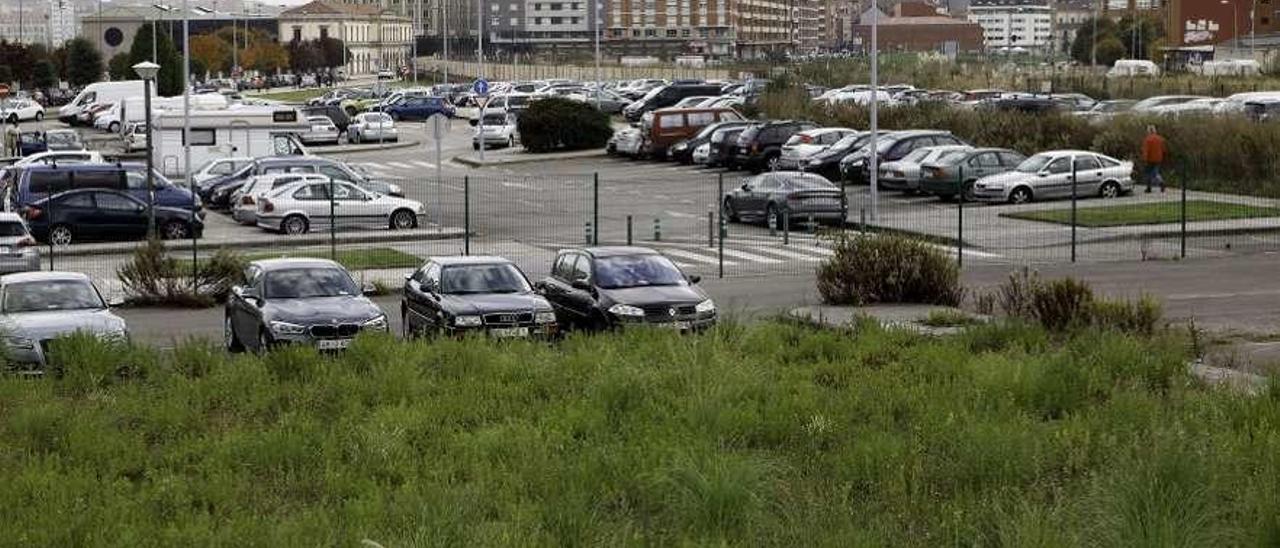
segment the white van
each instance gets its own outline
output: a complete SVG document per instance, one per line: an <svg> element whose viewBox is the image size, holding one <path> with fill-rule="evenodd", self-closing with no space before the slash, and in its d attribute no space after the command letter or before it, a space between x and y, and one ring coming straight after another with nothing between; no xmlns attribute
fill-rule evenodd
<svg viewBox="0 0 1280 548"><path fill-rule="evenodd" d="M1225 60L1218 60L1206 61L1200 65L1191 67L1192 72L1207 76L1256 76L1261 74L1261 66L1258 61L1250 59L1229 59Z"/></svg>
<svg viewBox="0 0 1280 548"><path fill-rule="evenodd" d="M1126 77L1149 76L1158 76L1160 73L1160 69L1154 62L1147 60L1122 59L1116 61L1112 68L1106 74L1107 77Z"/></svg>
<svg viewBox="0 0 1280 548"><path fill-rule="evenodd" d="M267 156L308 155L308 151L296 135L311 130L306 118L294 107L239 106L220 110L194 110L190 111L191 143L191 163L198 167L212 159L236 156L260 157ZM153 117L155 127L153 133L155 159L162 172L169 176L182 177L186 171L183 143L184 114L178 110L157 112Z"/></svg>
<svg viewBox="0 0 1280 548"><path fill-rule="evenodd" d="M144 96L144 82L140 80L131 80L127 81L105 82L94 83L87 86L71 101L59 109L59 120L70 125L74 124L77 116L84 109L95 104L114 104L123 103L126 98L133 97L140 98ZM156 90L152 89L152 96L154 100Z"/></svg>

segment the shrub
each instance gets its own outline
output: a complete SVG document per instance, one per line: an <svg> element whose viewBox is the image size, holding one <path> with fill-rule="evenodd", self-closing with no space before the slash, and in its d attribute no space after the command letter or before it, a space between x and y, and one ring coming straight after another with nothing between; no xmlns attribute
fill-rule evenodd
<svg viewBox="0 0 1280 548"><path fill-rule="evenodd" d="M1070 328L1088 325L1091 319L1094 296L1092 290L1088 284L1069 277L1040 284L1032 295L1031 305L1035 318L1042 326L1051 331L1062 331Z"/></svg>
<svg viewBox="0 0 1280 548"><path fill-rule="evenodd" d="M861 235L851 236L842 234L835 237L834 254L818 268L817 287L825 303L839 305L861 305L873 303L915 303L954 306L960 302L962 295L959 279L959 268L949 257L923 241L897 235Z"/></svg>
<svg viewBox="0 0 1280 548"><path fill-rule="evenodd" d="M225 299L233 285L238 282L244 267L244 259L237 254L221 248L211 259L199 262L194 276L189 267L182 268L178 260L170 257L164 244L158 240L152 239L135 251L131 260L120 267L117 273L128 301L132 304L146 306L162 305L196 307L206 307Z"/></svg>
<svg viewBox="0 0 1280 548"><path fill-rule="evenodd" d="M531 103L518 119L518 129L522 146L531 152L547 152L555 150L577 150L603 147L612 134L609 117L589 104L557 97L536 100Z"/></svg>
<svg viewBox="0 0 1280 548"><path fill-rule="evenodd" d="M1149 336L1154 334L1162 316L1162 306L1154 298L1144 295L1135 301L1095 296L1089 284L1071 277L1043 282L1036 272L1024 268L1012 274L995 292L993 299L997 301L1005 315L1033 322L1050 331L1061 332L1091 326L1104 330L1112 330L1133 334Z"/></svg>
<svg viewBox="0 0 1280 548"><path fill-rule="evenodd" d="M1092 319L1094 324L1104 329L1112 329L1124 332L1150 336L1154 333L1162 316L1162 306L1157 300L1148 295L1144 295L1135 301L1125 300L1113 300L1102 298L1096 299L1092 305Z"/></svg>

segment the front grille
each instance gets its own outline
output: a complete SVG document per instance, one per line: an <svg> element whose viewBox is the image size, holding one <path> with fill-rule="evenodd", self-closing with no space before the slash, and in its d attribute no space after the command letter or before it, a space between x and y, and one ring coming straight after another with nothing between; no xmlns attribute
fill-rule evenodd
<svg viewBox="0 0 1280 548"><path fill-rule="evenodd" d="M695 305L648 305L641 307L645 314L645 318L650 321L661 321L672 320L694 315L696 312ZM673 309L676 314L671 314Z"/></svg>
<svg viewBox="0 0 1280 548"><path fill-rule="evenodd" d="M486 326L511 326L528 325L533 323L533 312L502 312L483 315L483 321Z"/></svg>
<svg viewBox="0 0 1280 548"><path fill-rule="evenodd" d="M360 332L360 326L356 324L337 324L333 325L314 325L309 328L310 335L315 338L348 338L353 337Z"/></svg>

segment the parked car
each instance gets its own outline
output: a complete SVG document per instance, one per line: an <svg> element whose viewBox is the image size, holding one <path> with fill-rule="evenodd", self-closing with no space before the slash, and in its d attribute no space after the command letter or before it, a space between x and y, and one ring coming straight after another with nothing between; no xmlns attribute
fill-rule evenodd
<svg viewBox="0 0 1280 548"><path fill-rule="evenodd" d="M709 140L709 146L706 164L709 167L725 166L728 158L732 155L739 135L749 127L758 123L750 122L739 126L732 126L714 131Z"/></svg>
<svg viewBox="0 0 1280 548"><path fill-rule="evenodd" d="M317 105L313 106L310 105L299 108L302 114L308 117L317 116L323 116L329 119L333 125L337 128L339 134L345 134L350 123L350 116L341 107L334 105Z"/></svg>
<svg viewBox="0 0 1280 548"><path fill-rule="evenodd" d="M455 114L455 108L441 97L430 97L408 96L399 102L386 107L382 110L394 120L425 120L434 114L441 114L452 118Z"/></svg>
<svg viewBox="0 0 1280 548"><path fill-rule="evenodd" d="M861 149L867 145L871 138L871 132L856 132L853 134L847 135L835 143L820 150L807 158L803 165L796 168L803 171L817 173L829 179L839 179L841 175L840 165L842 160L852 153ZM890 132L881 132L880 137L886 136Z"/></svg>
<svg viewBox="0 0 1280 548"><path fill-rule="evenodd" d="M744 120L732 120L718 122L702 127L697 133L668 147L668 156L673 160L686 164L692 162L692 157L698 147L708 144L708 153L711 137L719 130L737 127L744 128L750 123Z"/></svg>
<svg viewBox="0 0 1280 548"><path fill-rule="evenodd" d="M709 160L710 152L710 143L708 142L697 146L694 150L691 159L692 163L698 165L707 165Z"/></svg>
<svg viewBox="0 0 1280 548"><path fill-rule="evenodd" d="M20 212L23 208L58 192L75 189L103 189L123 192L145 202L149 200L151 193L148 188L145 165L135 163L113 164L83 164L33 165L24 166L14 173L14 178L3 188L5 205L12 211ZM153 171L155 205L198 211L202 210L202 202L185 188L175 185L157 171Z"/></svg>
<svg viewBox="0 0 1280 548"><path fill-rule="evenodd" d="M398 131L393 120L387 114L376 112L367 112L356 115L348 127L348 142L355 143L361 143L371 141L384 142L398 142Z"/></svg>
<svg viewBox="0 0 1280 548"><path fill-rule="evenodd" d="M714 302L696 285L701 279L697 276L687 276L671 261L652 249L637 247L590 247L560 250L553 264L551 274L537 285L554 309L561 326L589 329L598 329L645 325L669 328L684 331L706 329L717 321L717 310Z"/></svg>
<svg viewBox="0 0 1280 548"><path fill-rule="evenodd" d="M674 105L686 97L720 95L720 85L693 83L687 84L683 83L673 84L654 88L631 104L625 107L622 112L628 122L637 122L643 114L650 111Z"/></svg>
<svg viewBox="0 0 1280 548"><path fill-rule="evenodd" d="M665 158L669 147L698 133L701 129L720 122L743 121L743 116L731 109L673 108L662 108L645 113L642 117L640 125L642 139L641 154L653 158Z"/></svg>
<svg viewBox="0 0 1280 548"><path fill-rule="evenodd" d="M1094 122L1108 119L1118 114L1130 111L1137 102L1136 100L1106 100L1096 102L1092 107L1087 110L1072 112L1073 115L1082 117Z"/></svg>
<svg viewBox="0 0 1280 548"><path fill-rule="evenodd" d="M722 199L722 216L731 222L760 221L767 226L782 227L787 216L790 225L797 226L811 217L815 222L829 222L842 225L847 217L848 203L843 191L829 180L818 174L795 171L781 171L760 174L746 179L739 188L728 191Z"/></svg>
<svg viewBox="0 0 1280 548"><path fill-rule="evenodd" d="M632 158L636 158L640 154L643 138L639 128L629 127L615 132L606 143L606 152L609 154Z"/></svg>
<svg viewBox="0 0 1280 548"><path fill-rule="evenodd" d="M43 132L21 132L19 135L19 155L23 157L48 151L49 149L44 137Z"/></svg>
<svg viewBox="0 0 1280 548"><path fill-rule="evenodd" d="M87 333L103 339L122 341L128 340L129 334L125 320L112 313L106 301L87 275L79 273L65 272L28 272L0 276L0 329L4 332L5 360L10 368L29 373L41 373L48 362L48 356L54 340L75 333Z"/></svg>
<svg viewBox="0 0 1280 548"><path fill-rule="evenodd" d="M81 151L49 151L37 153L23 157L12 164L14 166L37 165L66 165L90 163L104 163L104 159L100 152L80 150Z"/></svg>
<svg viewBox="0 0 1280 548"><path fill-rule="evenodd" d="M973 192L975 201L1025 203L1033 200L1069 197L1073 195L1073 187L1076 196L1099 196L1111 199L1131 191L1133 164L1089 151L1061 150L1038 153L1028 158L1011 171L981 178L974 183ZM1073 172L1076 178L1074 185L1072 179Z"/></svg>
<svg viewBox="0 0 1280 548"><path fill-rule="evenodd" d="M340 135L337 127L328 117L320 115L307 116L307 121L311 127L310 131L300 133L299 138L305 144L338 144Z"/></svg>
<svg viewBox="0 0 1280 548"><path fill-rule="evenodd" d="M200 166L190 175L190 179L203 191L204 183L211 180L231 174L243 168L255 160L251 157L227 157L213 159Z"/></svg>
<svg viewBox="0 0 1280 548"><path fill-rule="evenodd" d="M1157 108L1191 101L1199 99L1204 99L1209 97L1195 95L1165 95L1150 97L1137 102L1132 105L1129 110L1136 114L1146 114Z"/></svg>
<svg viewBox="0 0 1280 548"><path fill-rule="evenodd" d="M46 146L46 150L55 151L87 150L77 131L70 129L53 129L44 132L44 139Z"/></svg>
<svg viewBox="0 0 1280 548"><path fill-rule="evenodd" d="M231 196L245 184L252 176L291 173L318 173L340 181L350 182L372 192L400 197L404 195L400 186L370 175L346 163L328 158L313 156L281 156L263 158L252 161L235 172L215 179L207 180L199 187L202 196L210 207L216 209L225 209L231 206Z"/></svg>
<svg viewBox="0 0 1280 548"><path fill-rule="evenodd" d="M305 344L326 351L346 349L360 332L387 332L389 328L386 314L368 298L346 269L330 260L286 258L253 261L244 269L244 286L234 286L224 308L224 344L229 352L239 352L249 349L262 352L281 344Z"/></svg>
<svg viewBox="0 0 1280 548"><path fill-rule="evenodd" d="M599 110L607 114L619 114L628 105L633 101L612 91L606 90L600 90L597 102L597 93L593 90L586 90L581 93L571 94L567 98L592 105L599 105Z"/></svg>
<svg viewBox="0 0 1280 548"><path fill-rule="evenodd" d="M36 241L25 222L18 214L10 212L2 212L0 216L0 273L8 273L41 270L40 253L36 245Z"/></svg>
<svg viewBox="0 0 1280 548"><path fill-rule="evenodd" d="M969 145L945 130L909 130L886 133L877 137L875 154L879 163L899 160L917 148L953 145ZM843 179L861 183L869 183L869 160L872 152L869 139L867 144L848 155L840 161L840 171Z"/></svg>
<svg viewBox="0 0 1280 548"><path fill-rule="evenodd" d="M816 129L817 125L811 122L787 120L771 121L748 127L739 135L733 153L727 160L727 166L731 169L743 168L755 173L765 170L775 170L779 168L778 161L781 156L782 146L797 132Z"/></svg>
<svg viewBox="0 0 1280 548"><path fill-rule="evenodd" d="M336 227L384 227L392 229L411 229L419 226L419 215L425 215L425 208L421 202L369 192L352 183L303 181L290 184L275 190L257 200L257 227L290 235L304 234L314 227L329 227L331 222Z"/></svg>
<svg viewBox="0 0 1280 548"><path fill-rule="evenodd" d="M550 303L535 291L525 275L515 264L501 257L467 256L463 257L433 257L406 279L401 306L401 315L405 336L432 333L460 334L471 332L482 332L496 338L550 337L557 333L556 315Z"/></svg>
<svg viewBox="0 0 1280 548"><path fill-rule="evenodd" d="M920 190L947 200L955 199L963 189L963 195L966 200L972 200L972 186L975 181L983 177L1013 170L1026 159L1024 155L1013 150L998 148L967 148L946 152L934 159L924 162L921 166Z"/></svg>
<svg viewBox="0 0 1280 548"><path fill-rule="evenodd" d="M835 144L845 137L858 134L857 131L847 128L818 128L794 133L782 146L780 155L777 163L777 169L786 170L793 170L802 169L812 157Z"/></svg>
<svg viewBox="0 0 1280 548"><path fill-rule="evenodd" d="M35 201L21 210L21 214L29 225L32 233L38 240L62 246L85 241L125 240L140 240L146 237L149 222L148 203L125 192L91 188L63 192ZM200 216L188 209L157 205L154 213L157 232L162 238L178 240L201 237L204 226Z"/></svg>
<svg viewBox="0 0 1280 548"><path fill-rule="evenodd" d="M232 219L241 224L252 225L257 225L257 203L262 197L276 189L300 181L309 181L323 183L328 183L330 179L324 175L313 173L289 173L254 176L244 185L232 195Z"/></svg>
<svg viewBox="0 0 1280 548"><path fill-rule="evenodd" d="M932 161L948 152L965 150L971 148L967 145L947 145L918 148L899 160L886 162L878 165L879 173L878 182L880 188L892 190L901 190L908 193L914 193L920 190L921 168L922 164Z"/></svg>
<svg viewBox="0 0 1280 548"><path fill-rule="evenodd" d="M32 100L26 99L11 99L0 102L0 121L7 123L12 123L31 120L38 121L43 120L44 114L44 108L38 103Z"/></svg>
<svg viewBox="0 0 1280 548"><path fill-rule="evenodd" d="M482 129L476 120L472 123L476 127L472 137L472 144L473 150L478 150L483 142L486 149L500 147L514 147L519 138L516 115L512 113L503 114L490 112L485 114L483 118L483 139L481 135Z"/></svg>

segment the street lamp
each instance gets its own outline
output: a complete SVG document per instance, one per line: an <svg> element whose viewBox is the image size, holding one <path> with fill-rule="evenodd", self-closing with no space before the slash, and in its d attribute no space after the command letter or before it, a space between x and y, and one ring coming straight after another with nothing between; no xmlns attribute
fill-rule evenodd
<svg viewBox="0 0 1280 548"><path fill-rule="evenodd" d="M1233 25L1232 30L1234 46L1233 49L1238 50L1240 39L1238 32L1238 9L1236 3L1230 0L1220 0L1220 5L1231 5L1233 9Z"/></svg>
<svg viewBox="0 0 1280 548"><path fill-rule="evenodd" d="M144 80L144 99L145 121L147 129L147 156L146 160L148 199L148 238L153 238L155 234L155 216L154 212L155 194L155 189L153 167L153 157L154 139L153 134L151 101L152 91L152 83L155 79L161 67L155 63L144 61L131 66L136 74Z"/></svg>
<svg viewBox="0 0 1280 548"><path fill-rule="evenodd" d="M157 30L157 25L158 19L152 19L152 56L151 60L154 64L157 60L157 45L158 41ZM152 4L153 8L166 13L173 10L172 6L161 4Z"/></svg>

